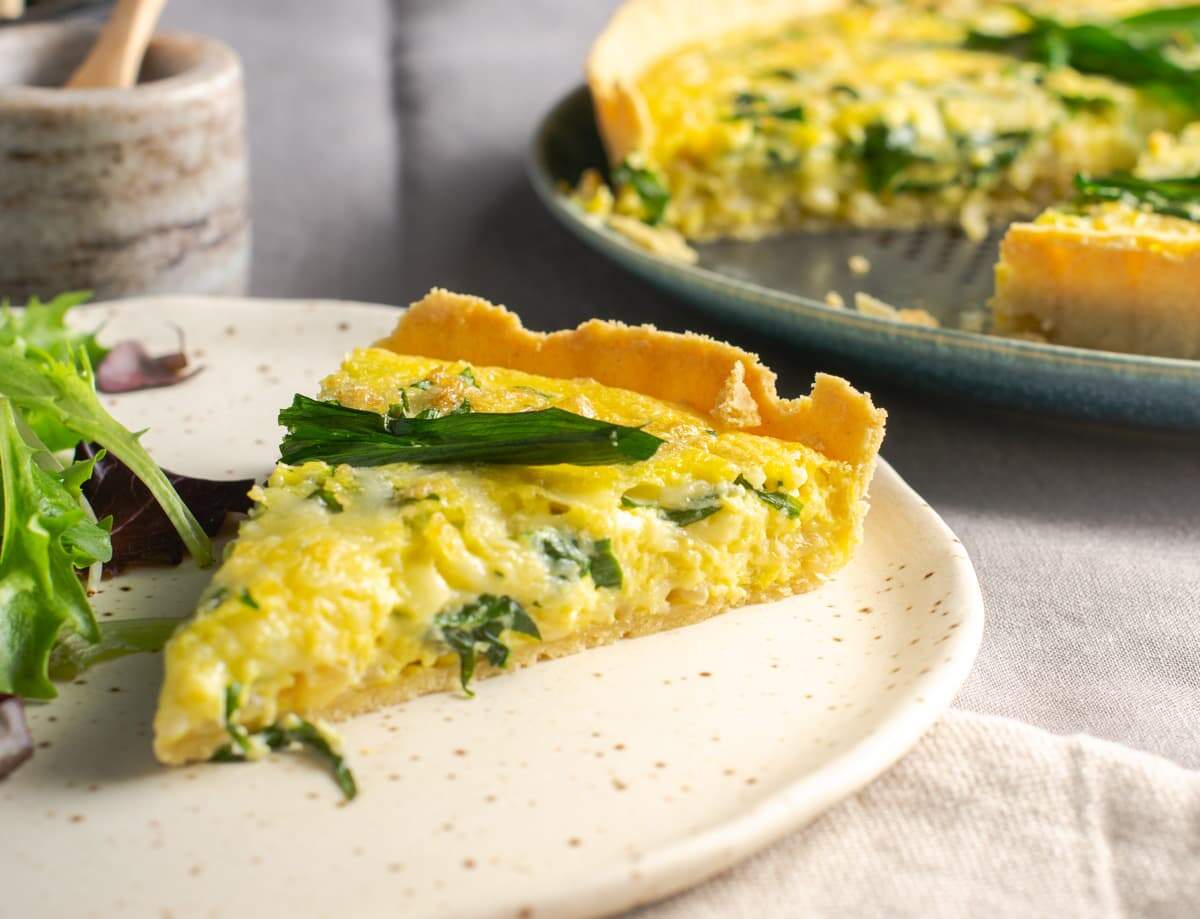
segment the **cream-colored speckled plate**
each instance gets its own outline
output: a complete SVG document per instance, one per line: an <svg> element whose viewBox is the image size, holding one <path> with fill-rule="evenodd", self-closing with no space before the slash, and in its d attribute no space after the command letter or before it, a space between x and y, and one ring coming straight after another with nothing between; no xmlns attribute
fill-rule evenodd
<svg viewBox="0 0 1200 919"><path fill-rule="evenodd" d="M876 477L865 543L846 572L814 594L729 614L683 630L620 643L481 684L476 700L437 695L348 722L342 731L362 792L346 806L328 774L303 755L277 756L262 765L205 765L165 770L151 757L149 728L159 677L158 656L139 656L97 667L50 704L31 708L31 724L39 745L35 758L0 786L0 812L8 844L0 866L0 916L583 916L607 913L681 889L750 854L870 781L910 748L949 702L969 670L980 640L983 610L973 570L961 545L932 510L885 465ZM275 412L298 390L308 392L348 349L382 335L397 315L387 308L339 303L162 298L96 307L84 320L109 316L108 340L135 334L169 347L177 323L205 372L179 387L113 398L113 410L129 426L151 428L145 442L165 466L198 475L262 477L276 456ZM103 616L185 615L207 576L186 565L176 570L141 571L107 583L96 603Z"/></svg>

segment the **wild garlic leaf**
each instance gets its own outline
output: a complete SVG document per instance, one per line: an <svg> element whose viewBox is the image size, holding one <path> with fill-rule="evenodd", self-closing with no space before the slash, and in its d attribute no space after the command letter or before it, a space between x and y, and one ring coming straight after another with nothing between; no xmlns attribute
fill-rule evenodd
<svg viewBox="0 0 1200 919"><path fill-rule="evenodd" d="M664 441L640 429L596 420L555 408L527 412L451 414L436 418L402 418L353 409L296 395L292 405L279 413L279 423L289 430L280 446L281 460L289 465L314 460L358 466L373 466L394 463L478 463L529 465L571 464L578 465L602 465L632 463L650 458Z"/></svg>
<svg viewBox="0 0 1200 919"><path fill-rule="evenodd" d="M1200 223L1200 175L1150 180L1126 174L1116 174L1097 177L1077 176L1075 182L1078 204L1108 201L1115 201L1145 208L1161 214Z"/></svg>
<svg viewBox="0 0 1200 919"><path fill-rule="evenodd" d="M966 48L1005 54L1045 64L1051 68L1071 67L1083 73L1105 76L1126 84L1166 92L1178 103L1195 110L1200 102L1200 72L1177 63L1164 50L1179 36L1200 34L1200 6L1185 6L1154 11L1111 22L1089 22L1066 24L1048 17L1028 14L1029 24L1025 30L1002 35L971 31L966 40Z"/></svg>

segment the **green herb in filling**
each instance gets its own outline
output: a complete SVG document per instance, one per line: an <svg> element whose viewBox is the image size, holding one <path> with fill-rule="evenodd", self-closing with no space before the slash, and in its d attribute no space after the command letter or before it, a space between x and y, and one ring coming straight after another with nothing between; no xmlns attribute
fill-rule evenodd
<svg viewBox="0 0 1200 919"><path fill-rule="evenodd" d="M653 225L660 223L670 200L670 194L664 182L657 173L647 168L633 166L626 160L613 169L611 176L612 184L617 188L632 187L639 197L645 212L644 221Z"/></svg>
<svg viewBox="0 0 1200 919"><path fill-rule="evenodd" d="M877 120L866 127L863 141L857 151L862 164L868 188L878 194L889 190L903 171L914 164L929 161L929 157L917 153L915 147L917 136L911 125L891 126Z"/></svg>
<svg viewBox="0 0 1200 919"><path fill-rule="evenodd" d="M1101 96L1088 96L1056 93L1058 99L1068 111L1077 113L1082 112L1097 114L1102 114L1112 111L1115 106L1115 102L1112 98Z"/></svg>
<svg viewBox="0 0 1200 919"><path fill-rule="evenodd" d="M294 714L285 715L279 722L251 734L244 726L235 722L233 718L241 704L242 687L236 682L226 687L224 714L226 730L231 741L217 750L210 759L214 762L242 762L252 757L256 740L273 752L287 749L299 745L313 750L330 764L336 781L346 800L353 800L357 795L356 781L343 756L335 750L333 742L316 726Z"/></svg>
<svg viewBox="0 0 1200 919"><path fill-rule="evenodd" d="M589 572L596 586L604 588L620 589L623 585L623 572L612 548L611 538L603 538L593 543L589 557Z"/></svg>
<svg viewBox="0 0 1200 919"><path fill-rule="evenodd" d="M337 497L326 485L322 485L307 497L317 500L321 503L332 513L339 513L343 511L344 507Z"/></svg>
<svg viewBox="0 0 1200 919"><path fill-rule="evenodd" d="M465 693L470 696L475 695L469 686L476 668L477 656L482 655L492 666L505 667L510 649L501 639L505 630L527 635L540 640L541 636L536 624L521 605L511 597L485 594L455 610L437 614L433 621L433 637L445 644L458 655L460 666L460 683Z"/></svg>
<svg viewBox="0 0 1200 919"><path fill-rule="evenodd" d="M551 572L560 577L581 577L590 574L597 587L620 588L623 582L622 571L612 549L611 539L605 538L592 542L586 550L581 543L586 538L572 535L557 529L548 528L536 532L533 537L536 545L551 563Z"/></svg>
<svg viewBox="0 0 1200 919"><path fill-rule="evenodd" d="M621 504L625 509L640 508L653 508L663 517L679 526L684 527L704 519L714 514L721 509L722 505L718 496L714 493L703 497L682 508L669 508L631 498L627 496L622 497Z"/></svg>
<svg viewBox="0 0 1200 919"><path fill-rule="evenodd" d="M771 491L755 487L743 476L739 474L734 484L754 492L763 502L780 511L790 518L795 518L799 516L804 505L795 498L781 491Z"/></svg>

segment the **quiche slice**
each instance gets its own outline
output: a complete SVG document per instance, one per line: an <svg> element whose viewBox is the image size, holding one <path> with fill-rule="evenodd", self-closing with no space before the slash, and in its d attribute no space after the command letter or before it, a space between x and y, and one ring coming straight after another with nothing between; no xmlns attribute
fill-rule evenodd
<svg viewBox="0 0 1200 919"><path fill-rule="evenodd" d="M609 202L593 192L583 203L588 210L610 209L698 240L727 237L752 239L785 230L835 226L898 227L959 223L971 237L983 237L990 221L1027 216L1069 194L1074 175L1130 169L1152 130L1177 130L1187 119L1188 105L1133 83L1119 53L1131 12L1173 5L1169 0L1041 0L1010 5L984 0L758 0L626 0L592 48L586 72L616 194ZM1085 73L1062 64L1078 38ZM1091 48L1102 29L1107 55ZM593 176L585 176L584 189L598 190ZM1089 32L1069 31L1083 21Z"/></svg>
<svg viewBox="0 0 1200 919"><path fill-rule="evenodd" d="M281 448L287 458L253 494L254 505L198 607L165 648L165 676L154 724L156 755L169 765L264 750L290 740L325 743L308 719L336 719L430 692L467 688L474 679L626 638L686 625L735 607L811 590L844 566L860 539L870 484L886 415L839 377L817 375L809 397L778 399L774 375L751 354L705 337L597 321L549 335L524 331L516 315L483 300L436 290L403 314L390 337L352 354L321 386L321 402L301 398L280 419L293 430Z"/></svg>
<svg viewBox="0 0 1200 919"><path fill-rule="evenodd" d="M1176 137L1157 133L1139 160L1133 176L1081 181L1080 188L1093 197L1102 192L1117 199L1050 208L1033 222L1012 224L1002 243L992 306L996 330L1012 333L1031 333L1056 344L1200 360L1200 126L1197 122ZM1161 198L1162 191L1179 192L1169 199Z"/></svg>

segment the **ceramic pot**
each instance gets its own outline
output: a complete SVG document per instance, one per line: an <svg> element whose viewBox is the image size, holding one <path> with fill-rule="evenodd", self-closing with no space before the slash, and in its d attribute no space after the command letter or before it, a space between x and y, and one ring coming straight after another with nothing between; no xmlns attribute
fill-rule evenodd
<svg viewBox="0 0 1200 919"><path fill-rule="evenodd" d="M92 290L99 299L147 293L244 293L250 245L242 72L233 50L213 39L187 34L163 34L152 41L137 86L127 90L67 90L59 88L95 41L96 29L76 24L17 26L0 31L0 295L20 304L33 295L45 298L69 290Z"/></svg>

